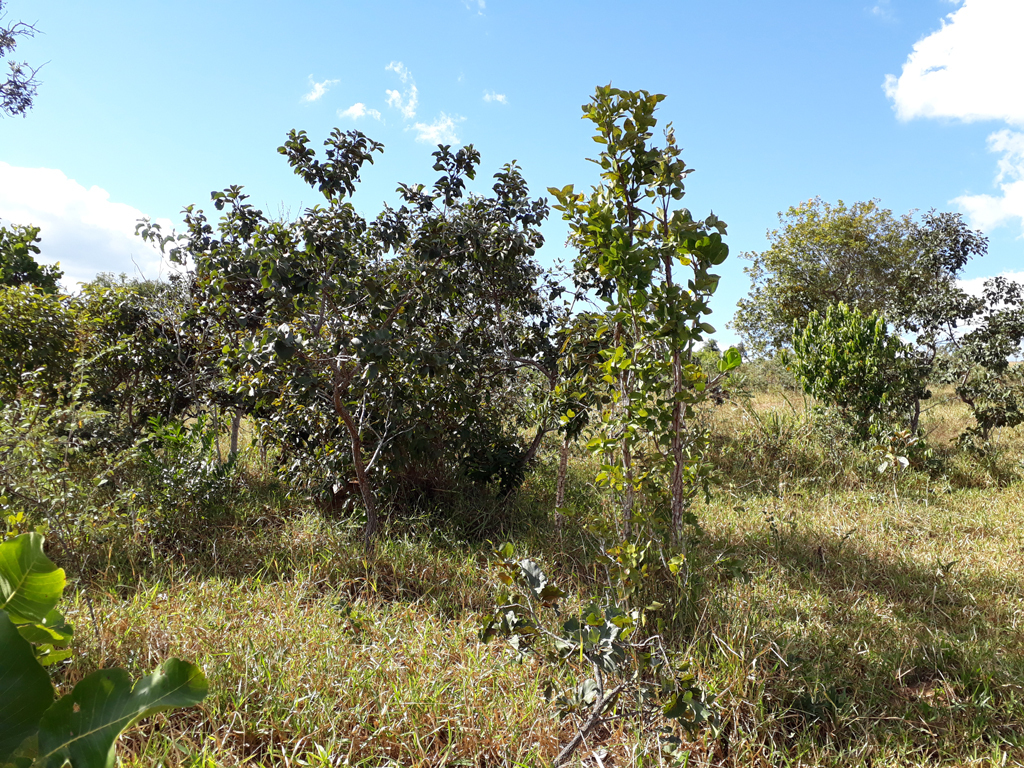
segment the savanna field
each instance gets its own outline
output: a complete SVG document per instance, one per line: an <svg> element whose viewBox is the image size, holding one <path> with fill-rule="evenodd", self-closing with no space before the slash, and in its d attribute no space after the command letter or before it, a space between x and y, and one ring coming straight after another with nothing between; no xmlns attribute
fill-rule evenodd
<svg viewBox="0 0 1024 768"><path fill-rule="evenodd" d="M493 544L506 541L539 562L568 593L566 609L603 588L592 560L607 511L593 485L594 462L578 451L571 459L565 519L557 526L552 506L557 447L542 452L538 469L513 499L458 500L456 510L393 523L371 554L365 553L357 523L287 495L244 439L221 504L168 536L127 532L93 543L88 559L50 544L52 557L73 575L66 615L78 629L75 656L57 677L62 690L96 667L120 665L138 676L172 655L193 660L208 674L211 694L197 707L151 718L123 737L119 757L125 765L209 766L220 765L541 765L551 760L578 723L544 699L545 684L576 685L582 671L518 660L502 642L480 643L479 629L501 585L491 564ZM693 550L704 586L685 621L667 631L667 642L682 652L713 699L719 723L682 736L681 758L662 755L657 731L611 723L589 736L575 758L583 765L1012 765L1024 760L1022 630L1021 440L1013 429L1001 432L989 457L966 456L949 446L967 418L962 409L937 393L923 421L934 455L894 477L877 474L878 456L853 447L810 415L798 391L778 389L727 400L703 414L712 430L717 481L697 509L704 531Z"/></svg>
<svg viewBox="0 0 1024 768"><path fill-rule="evenodd" d="M38 264L40 228L0 225L0 501L7 528L0 546L0 768L110 768L121 766L632 766L993 766L1024 764L1021 498L1024 494L1024 289L1003 275L970 293L961 279L967 262L986 255L989 240L957 213L894 214L876 201L832 204L816 197L786 211L765 252L744 254L752 287L731 321L743 344L721 350L707 318L729 251L725 221L680 207L689 173L670 123L657 132L660 94L599 86L581 112L595 132L600 182L587 193L570 184L535 197L515 161L498 167L481 192L482 154L472 146L436 145L433 184L399 184L401 203L367 219L349 200L383 145L359 131L335 129L317 150L305 131L291 130L277 153L321 201L293 219L265 215L238 185L211 194L211 213L188 205L182 233L145 218L135 231L177 268L165 283L103 273L66 294L59 266ZM574 258L547 268L536 257L552 210L563 219Z"/></svg>

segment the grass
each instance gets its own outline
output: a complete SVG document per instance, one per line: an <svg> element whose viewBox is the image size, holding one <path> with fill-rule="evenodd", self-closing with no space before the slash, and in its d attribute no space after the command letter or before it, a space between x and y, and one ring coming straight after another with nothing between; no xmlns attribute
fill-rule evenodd
<svg viewBox="0 0 1024 768"><path fill-rule="evenodd" d="M225 514L156 547L144 538L99 547L79 568L80 587L66 607L78 630L77 655L56 681L64 690L97 666L121 665L140 675L170 655L195 660L208 674L212 693L201 707L152 718L123 737L119 755L126 766L544 765L574 732L542 695L546 683L576 684L567 671L519 661L499 644L481 645L476 633L499 585L487 563L487 537L510 537L580 599L597 587L590 581L588 520L603 514L587 459L574 460L572 514L556 534L549 520L555 457L549 457L516 499L501 505L478 500L456 511L463 521L486 520L469 539L426 519L396 526L371 555L364 555L356 529L254 482ZM935 458L891 484L875 476L876 461L809 420L800 400L762 397L747 411L727 403L711 416L722 483L696 510L706 532L697 551L707 561L726 551L742 561L746 580L709 569L696 623L689 634L671 638L716 697L723 725L684 739L688 766L991 766L1024 764L1024 536L1018 523L1024 490L1013 471L1024 451L1024 436L1002 433L989 458L964 455L954 445L966 416L955 404L940 402L923 417ZM585 766L670 765L653 733L637 733L622 722L594 734L577 756Z"/></svg>

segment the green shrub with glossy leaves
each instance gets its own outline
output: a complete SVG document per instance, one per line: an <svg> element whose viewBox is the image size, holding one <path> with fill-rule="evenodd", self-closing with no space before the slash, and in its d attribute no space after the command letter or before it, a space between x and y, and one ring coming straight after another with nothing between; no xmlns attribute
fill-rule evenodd
<svg viewBox="0 0 1024 768"><path fill-rule="evenodd" d="M794 357L793 368L806 393L835 407L862 440L869 437L873 423L882 420L890 421L905 417L909 418L912 432L917 430L916 415L911 412L920 400L928 396L924 379L925 372L910 346L888 330L885 320L878 312L865 313L855 307L839 304L827 308L824 314L812 311L803 327L795 324L793 340Z"/></svg>

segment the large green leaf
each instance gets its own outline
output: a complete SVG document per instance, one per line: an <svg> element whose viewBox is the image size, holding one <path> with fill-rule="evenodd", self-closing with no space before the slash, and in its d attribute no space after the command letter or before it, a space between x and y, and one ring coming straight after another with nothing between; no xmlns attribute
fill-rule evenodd
<svg viewBox="0 0 1024 768"><path fill-rule="evenodd" d="M208 683L201 670L194 665L177 659L169 659L133 686L129 673L120 669L100 670L89 675L76 685L73 691L52 705L43 715L39 734L40 764L49 768L60 768L68 759L75 768L111 768L115 765L114 745L119 734L141 718L169 709L197 704L208 694Z"/></svg>
<svg viewBox="0 0 1024 768"><path fill-rule="evenodd" d="M43 622L61 597L65 583L64 569L57 568L43 553L43 536L37 533L26 533L0 544L0 610L7 610L13 623Z"/></svg>
<svg viewBox="0 0 1024 768"><path fill-rule="evenodd" d="M24 740L37 731L41 716L53 702L54 692L48 674L37 661L31 646L20 634L5 612L0 610L0 764L6 761Z"/></svg>
<svg viewBox="0 0 1024 768"><path fill-rule="evenodd" d="M47 615L43 621L19 626L19 631L22 636L31 643L38 644L47 644L56 647L66 647L73 638L73 629L58 611L52 610Z"/></svg>

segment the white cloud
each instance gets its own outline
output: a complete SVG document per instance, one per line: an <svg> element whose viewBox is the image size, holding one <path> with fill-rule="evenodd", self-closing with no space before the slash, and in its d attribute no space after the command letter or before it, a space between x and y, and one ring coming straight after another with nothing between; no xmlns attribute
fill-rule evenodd
<svg viewBox="0 0 1024 768"><path fill-rule="evenodd" d="M985 282L992 279L992 276L986 276L957 281L958 286L970 295L977 296L982 296ZM1024 271L1004 271L997 277L1002 277L1012 282L1024 284Z"/></svg>
<svg viewBox="0 0 1024 768"><path fill-rule="evenodd" d="M40 226L40 261L49 264L59 261L65 273L62 281L67 289L74 289L78 283L93 280L98 272L126 273L130 276L151 278L166 277L171 268L158 251L135 235L135 225L144 213L128 204L111 202L108 191L96 186L86 188L57 169L15 167L0 161L0 218L5 223ZM158 219L165 233L170 233L171 222Z"/></svg>
<svg viewBox="0 0 1024 768"><path fill-rule="evenodd" d="M500 94L493 91L485 91L483 97L486 102L497 102L503 104L507 104L507 98L505 94Z"/></svg>
<svg viewBox="0 0 1024 768"><path fill-rule="evenodd" d="M401 112L404 118L409 119L415 117L418 103L418 91L416 85L414 84L403 94L396 90L386 90L388 105L397 109Z"/></svg>
<svg viewBox="0 0 1024 768"><path fill-rule="evenodd" d="M302 97L303 101L310 102L315 102L324 96L331 86L337 84L340 80L326 80L319 83L315 82L311 74L309 77L311 88L310 92L306 94Z"/></svg>
<svg viewBox="0 0 1024 768"><path fill-rule="evenodd" d="M908 120L917 117L942 117L971 121L995 119L1024 127L1024 90L1016 86L1024 67L1024 46L1020 43L1024 28L1024 4L1018 0L967 0L960 8L947 16L940 29L916 43L899 76L886 75L884 86L886 94L892 101L899 119Z"/></svg>
<svg viewBox="0 0 1024 768"><path fill-rule="evenodd" d="M964 0L959 8L946 16L940 29L916 43L899 76L887 75L883 87L901 121L917 118L941 118L972 122L986 120L1000 121L1016 128L1024 127L1024 90L1017 85L1024 68L1024 46L1020 42L1024 27L1024 3L1019 0ZM1024 133L1003 129L988 136L989 151L1002 154L995 182L1002 194L966 194L953 200L969 217L973 226L987 230L1019 219L1024 225ZM949 0L955 5L961 0Z"/></svg>
<svg viewBox="0 0 1024 768"><path fill-rule="evenodd" d="M411 78L411 72L399 61L392 61L385 68L386 71L392 71L396 73L403 83L407 83Z"/></svg>
<svg viewBox="0 0 1024 768"><path fill-rule="evenodd" d="M995 180L1001 191L1001 195L980 194L960 196L953 201L968 215L972 225L987 231L993 228L1010 223L1017 218L1024 229L1024 133L1004 129L988 136L988 146L990 151L1003 154L998 163L998 173Z"/></svg>
<svg viewBox="0 0 1024 768"><path fill-rule="evenodd" d="M388 105L399 110L405 119L411 119L415 117L418 103L418 90L410 72L401 62L392 61L385 69L396 73L403 84L408 84L408 88L402 93L397 90L386 89Z"/></svg>
<svg viewBox="0 0 1024 768"><path fill-rule="evenodd" d="M485 10L486 6L485 0L463 0L464 4L467 9L472 10L475 6L478 10L479 15L483 15L483 11Z"/></svg>
<svg viewBox="0 0 1024 768"><path fill-rule="evenodd" d="M420 123L414 124L413 129L417 132L416 141L433 144L459 144L459 139L455 131L456 123L461 122L466 118L459 116L450 116L442 112L437 120L430 124Z"/></svg>
<svg viewBox="0 0 1024 768"><path fill-rule="evenodd" d="M356 103L344 110L339 110L337 114L341 118L346 118L356 120L365 116L369 116L378 121L382 119L381 113L377 109L368 108L362 103Z"/></svg>

